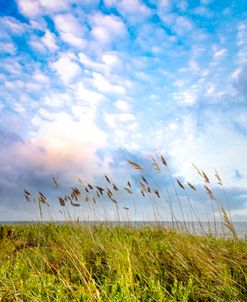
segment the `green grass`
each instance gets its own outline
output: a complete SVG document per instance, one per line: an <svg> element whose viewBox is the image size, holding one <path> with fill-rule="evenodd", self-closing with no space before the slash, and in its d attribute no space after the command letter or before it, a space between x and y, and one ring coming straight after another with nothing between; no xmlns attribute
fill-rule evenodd
<svg viewBox="0 0 247 302"><path fill-rule="evenodd" d="M148 178L144 178L147 169L132 161L127 161L138 174L132 180L120 185L107 176L101 180L101 185L92 185L78 179L78 183L66 191L53 176L52 181L58 193L59 213L71 222L60 225L52 224L21 225L6 226L0 230L0 301L35 301L39 302L52 301L120 301L205 301L240 302L247 301L247 239L239 240L228 212L224 209L223 204L214 193L216 187L224 187L219 174L215 171L215 179L209 179L205 172L194 166L202 182L196 185L180 180L173 176L164 157L158 159L152 158L151 161L153 170L170 181L169 185L160 186L150 174ZM215 230L209 236L201 227L202 235L192 235L186 228L183 232L180 227L185 227L186 219L200 224L197 208L192 205L194 191L205 192L212 212L210 216ZM153 212L157 226L134 227L130 225L119 226L122 220L132 221L129 217L133 208L129 209L121 200L129 200L134 201L136 196L137 203L142 197L152 204ZM58 209L42 191L35 195L24 189L25 200L30 204L37 205L41 221L48 217L53 221L52 214ZM75 223L81 219L81 213L98 221L98 211L103 209L105 221L109 220L107 215L110 205L118 226L102 224L93 226ZM159 221L165 221L161 213L168 213L172 222L172 229L166 229L159 226ZM224 229L225 236L221 238L217 237L216 216ZM132 204L136 213L136 202ZM78 207L82 212L75 211ZM175 207L180 213L174 212ZM103 208L98 207L99 203Z"/></svg>
<svg viewBox="0 0 247 302"><path fill-rule="evenodd" d="M247 240L222 239L211 236L198 236L166 229L156 226L135 228L130 226L116 227L103 225L93 226L88 226L72 223L61 225L50 224L5 226L1 233L0 246L0 301L119 301L243 301L247 301ZM12 232L6 233L11 228Z"/></svg>

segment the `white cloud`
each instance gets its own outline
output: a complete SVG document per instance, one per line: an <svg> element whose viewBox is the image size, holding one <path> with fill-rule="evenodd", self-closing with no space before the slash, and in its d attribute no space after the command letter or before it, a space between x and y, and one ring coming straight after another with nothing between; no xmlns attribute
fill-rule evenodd
<svg viewBox="0 0 247 302"><path fill-rule="evenodd" d="M67 33L62 33L61 36L62 39L69 44L80 49L85 47L86 43L85 40L79 37L74 36L73 34Z"/></svg>
<svg viewBox="0 0 247 302"><path fill-rule="evenodd" d="M67 84L68 83L70 82L77 76L81 73L81 69L79 65L72 59L66 54L62 54L58 60L52 63L51 62L51 67L57 72L63 82Z"/></svg>
<svg viewBox="0 0 247 302"><path fill-rule="evenodd" d="M121 130L116 130L115 132L115 136L121 140L123 141L128 134L128 132Z"/></svg>
<svg viewBox="0 0 247 302"><path fill-rule="evenodd" d="M105 113L104 116L104 118L106 122L110 127L115 128L121 127L121 125L119 125L119 122L124 123L124 127L126 128L130 123L128 122L132 122L135 121L135 117L133 114L127 113L113 114L109 113ZM131 124L132 126L133 124L133 123Z"/></svg>
<svg viewBox="0 0 247 302"><path fill-rule="evenodd" d="M172 29L177 35L182 36L190 32L194 29L194 25L190 18L176 14L177 13L169 13L161 11L160 10L159 15L162 21L170 26L171 26Z"/></svg>
<svg viewBox="0 0 247 302"><path fill-rule="evenodd" d="M198 63L194 60L190 60L189 63L189 69L194 72L196 72L200 70Z"/></svg>
<svg viewBox="0 0 247 302"><path fill-rule="evenodd" d="M193 25L192 21L187 18L183 16L177 16L175 22L174 26L173 24L173 29L177 34L182 35L185 33L189 32L193 29Z"/></svg>
<svg viewBox="0 0 247 302"><path fill-rule="evenodd" d="M104 44L106 44L110 43L112 39L111 36L107 30L103 27L99 26L95 26L92 30L91 32L94 38Z"/></svg>
<svg viewBox="0 0 247 302"><path fill-rule="evenodd" d="M5 53L13 55L16 53L16 48L14 44L8 42L6 43L0 42L0 53Z"/></svg>
<svg viewBox="0 0 247 302"><path fill-rule="evenodd" d="M56 12L68 9L72 1L70 0L62 0L64 1L58 0L39 0L41 6L45 9L49 11Z"/></svg>
<svg viewBox="0 0 247 302"><path fill-rule="evenodd" d="M168 9L170 6L170 0L160 0L158 3L159 10L160 9Z"/></svg>
<svg viewBox="0 0 247 302"><path fill-rule="evenodd" d="M205 69L201 70L201 76L204 77L205 77L209 74L210 70L208 69Z"/></svg>
<svg viewBox="0 0 247 302"><path fill-rule="evenodd" d="M46 22L43 20L34 21L36 20L31 20L29 21L32 28L38 30L45 31L46 29Z"/></svg>
<svg viewBox="0 0 247 302"><path fill-rule="evenodd" d="M185 86L185 80L183 79L178 79L172 84L175 86L181 89L181 88Z"/></svg>
<svg viewBox="0 0 247 302"><path fill-rule="evenodd" d="M21 66L21 64L14 59L12 58L8 58L0 61L0 65L3 69L12 74L18 76L16 75L20 75L23 71L23 66Z"/></svg>
<svg viewBox="0 0 247 302"><path fill-rule="evenodd" d="M127 102L123 100L117 100L117 102L115 104L117 108L123 111L129 111L130 107L128 103L129 102Z"/></svg>
<svg viewBox="0 0 247 302"><path fill-rule="evenodd" d="M216 88L215 84L211 83L209 83L206 93L208 96L215 96Z"/></svg>
<svg viewBox="0 0 247 302"><path fill-rule="evenodd" d="M238 25L237 34L238 32L237 38L238 36L237 43L237 44L239 48L237 55L237 63L240 65L242 65L246 63L247 61L247 25L246 27L245 23L242 22Z"/></svg>
<svg viewBox="0 0 247 302"><path fill-rule="evenodd" d="M235 69L232 73L231 76L231 77L233 80L237 80L239 77L241 73L242 69L240 68Z"/></svg>
<svg viewBox="0 0 247 302"><path fill-rule="evenodd" d="M62 40L68 43L73 46L80 48L84 47L86 42L83 38L83 36L85 29L83 25L79 22L78 18L77 18L70 14L64 14L62 15L56 15L54 18L55 25L60 34Z"/></svg>
<svg viewBox="0 0 247 302"><path fill-rule="evenodd" d="M241 95L244 99L245 101L247 98L247 64L245 64L235 71L234 77L234 85L237 90L239 95Z"/></svg>
<svg viewBox="0 0 247 302"><path fill-rule="evenodd" d="M94 106L94 107L88 104L89 105L79 104L74 104L76 105L72 105L71 108L72 111L74 116L78 119L81 119L79 118L84 117L84 119L86 114L87 119L92 120L94 120L96 113L96 106Z"/></svg>
<svg viewBox="0 0 247 302"><path fill-rule="evenodd" d="M138 126L138 123L136 122L134 122L129 124L125 127L128 129L132 131L135 131ZM135 136L137 137L140 135L137 133L135 133Z"/></svg>
<svg viewBox="0 0 247 302"><path fill-rule="evenodd" d="M102 104L102 102L104 102L106 98L104 95L97 92L91 89L86 88L83 83L78 83L75 88L75 96L78 101L82 101L89 105L94 106L98 106Z"/></svg>
<svg viewBox="0 0 247 302"><path fill-rule="evenodd" d="M19 35L23 33L28 29L28 25L26 23L22 23L16 19L12 17L2 17L0 20L1 25L5 26L5 28L13 34Z"/></svg>
<svg viewBox="0 0 247 302"><path fill-rule="evenodd" d="M122 86L117 84L113 84L101 74L94 72L92 73L93 77L93 85L101 92L106 93L121 94L125 94L125 88Z"/></svg>
<svg viewBox="0 0 247 302"><path fill-rule="evenodd" d="M191 89L187 89L189 90L186 90L174 93L173 96L174 98L179 104L183 105L187 105L191 106L195 104L197 100L196 93Z"/></svg>
<svg viewBox="0 0 247 302"><path fill-rule="evenodd" d="M74 35L78 35L81 31L82 33L83 28L80 23L79 20L72 15L70 14L65 14L61 15L56 15L54 18L55 25L58 31L61 32L69 33Z"/></svg>
<svg viewBox="0 0 247 302"><path fill-rule="evenodd" d="M116 121L116 119L117 115L115 114L111 114L105 113L104 116L104 118L106 122L110 127L115 128L117 126Z"/></svg>
<svg viewBox="0 0 247 302"><path fill-rule="evenodd" d="M238 26L238 46L241 46L247 43L247 39L246 35L247 31L247 27L244 23L240 23Z"/></svg>
<svg viewBox="0 0 247 302"><path fill-rule="evenodd" d="M18 102L13 102L12 105L12 109L20 114L22 114L26 112L26 108L25 105L22 104Z"/></svg>
<svg viewBox="0 0 247 302"><path fill-rule="evenodd" d="M31 18L36 16L36 15L40 14L40 10L41 10L40 4L38 0L18 0L17 3L19 8L23 15L24 15Z"/></svg>
<svg viewBox="0 0 247 302"><path fill-rule="evenodd" d="M118 68L122 65L122 61L120 59L117 54L113 53L106 53L102 56L102 60L104 63L109 69Z"/></svg>
<svg viewBox="0 0 247 302"><path fill-rule="evenodd" d="M29 43L31 47L35 49L35 50L39 52L44 53L46 52L46 48L44 44L43 44L41 39L34 35L33 34L30 38L30 39Z"/></svg>
<svg viewBox="0 0 247 302"><path fill-rule="evenodd" d="M150 13L150 9L145 5L138 0L123 0L122 2L121 0L119 5L122 10L127 13L133 14L137 15L135 14L149 15Z"/></svg>
<svg viewBox="0 0 247 302"><path fill-rule="evenodd" d="M103 64L101 64L92 59L87 55L84 53L81 52L79 54L78 53L79 59L82 64L88 68L95 70L102 70L103 68Z"/></svg>
<svg viewBox="0 0 247 302"><path fill-rule="evenodd" d="M32 78L33 79L38 82L41 83L49 83L50 80L49 77L44 74L39 70L37 70L37 71L33 73Z"/></svg>
<svg viewBox="0 0 247 302"><path fill-rule="evenodd" d="M52 112L42 109L38 112L41 114L34 116L33 121L37 128L37 131L32 133L32 137L31 142L37 149L40 145L44 151L38 155L34 152L31 157L33 162L41 166L46 167L46 170L61 171L65 172L66 178L68 179L72 177L74 178L80 176L90 178L95 175L102 174L105 168L104 163L97 158L96 151L107 146L107 134L100 130L97 126L94 120L94 115L90 114L86 111L79 116L75 121L71 115L63 112ZM25 150L26 153L30 154L29 150Z"/></svg>
<svg viewBox="0 0 247 302"><path fill-rule="evenodd" d="M118 115L118 119L123 122L127 122L136 120L135 119L135 116L133 114L127 113L122 113Z"/></svg>
<svg viewBox="0 0 247 302"><path fill-rule="evenodd" d="M104 0L105 4L109 7L116 7L120 13L131 21L136 21L141 18L149 16L151 13L151 9L146 6L145 4L138 0L119 0L121 1L113 0Z"/></svg>
<svg viewBox="0 0 247 302"><path fill-rule="evenodd" d="M43 100L42 100L45 105L51 107L62 107L66 106L71 105L73 97L71 95L64 93L51 93L43 98Z"/></svg>
<svg viewBox="0 0 247 302"><path fill-rule="evenodd" d="M91 32L93 37L99 42L103 44L108 44L112 42L117 39L121 39L122 37L126 36L127 33L126 28L123 22L119 17L112 15L104 15L99 13L95 13L90 19L93 27Z"/></svg>
<svg viewBox="0 0 247 302"><path fill-rule="evenodd" d="M30 18L33 18L46 12L51 13L63 11L69 8L71 1L69 0L62 0L64 1L56 0L17 0L17 3L19 8L23 15L24 15Z"/></svg>
<svg viewBox="0 0 247 302"><path fill-rule="evenodd" d="M113 6L118 2L115 0L104 0L104 4L109 7Z"/></svg>
<svg viewBox="0 0 247 302"><path fill-rule="evenodd" d="M56 38L54 34L52 33L47 29L45 32L45 35L41 38L41 42L51 51L55 51L59 48L58 47L56 43Z"/></svg>
<svg viewBox="0 0 247 302"><path fill-rule="evenodd" d="M213 49L213 56L214 60L220 60L226 55L227 51L227 49L218 49L218 48L214 46Z"/></svg>
<svg viewBox="0 0 247 302"><path fill-rule="evenodd" d="M180 11L185 12L188 8L188 2L184 0L180 2L177 4L177 8L178 7Z"/></svg>
<svg viewBox="0 0 247 302"><path fill-rule="evenodd" d="M204 6L199 6L195 8L194 11L195 14L206 17L211 17L212 15L211 11L206 7Z"/></svg>

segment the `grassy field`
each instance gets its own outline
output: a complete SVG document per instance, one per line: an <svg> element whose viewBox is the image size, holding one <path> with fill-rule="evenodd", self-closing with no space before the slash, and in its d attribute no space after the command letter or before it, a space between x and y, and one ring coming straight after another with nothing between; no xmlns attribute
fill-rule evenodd
<svg viewBox="0 0 247 302"><path fill-rule="evenodd" d="M239 240L229 213L214 192L217 187L224 188L221 178L216 170L213 179L209 179L205 172L193 165L202 183L193 184L183 179L174 177L163 155L151 159L151 167L156 174L152 176L145 167L129 160L129 164L137 174L120 186L106 174L99 184L90 184L79 179L76 185L65 190L53 175L52 182L58 194L57 205L42 192L36 194L24 189L24 195L28 205L37 207L41 221L48 217L50 221L55 220L52 214L58 211L69 222L62 224L33 224L6 226L0 227L0 301L58 301L192 301L205 301L240 302L247 301L247 239ZM152 204L156 225L134 227L129 224L121 226L121 221L128 220L132 212L137 212L136 202L140 202L144 205ZM207 197L207 202L211 207L210 219L214 227L209 236L203 229L196 207L201 201L197 199L203 191ZM109 221L108 212L114 213L116 225L85 225L78 223L91 210L88 220L98 220L100 207L104 214L104 221ZM186 226L185 221L196 221L202 235L195 235L193 222L191 235ZM161 213L169 214L171 223L170 229L159 226L159 221L166 220ZM217 235L216 217L224 231L221 238ZM129 201L134 204L131 208L121 201ZM157 176L163 177L157 183ZM200 194L196 196L190 194Z"/></svg>
<svg viewBox="0 0 247 302"><path fill-rule="evenodd" d="M212 236L197 236L182 232L177 232L156 226L151 227L111 226L104 225L92 226L81 225L76 223L59 225L51 224L5 226L1 228L0 251L0 301L7 301L152 301L247 301L247 241L234 239L217 239Z"/></svg>

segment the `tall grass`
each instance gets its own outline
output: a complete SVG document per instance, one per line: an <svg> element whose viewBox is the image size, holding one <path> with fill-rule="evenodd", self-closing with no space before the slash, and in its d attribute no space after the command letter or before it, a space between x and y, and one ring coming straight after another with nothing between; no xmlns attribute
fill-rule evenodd
<svg viewBox="0 0 247 302"><path fill-rule="evenodd" d="M0 242L0 301L143 301L246 301L247 293L246 283L247 279L247 244L246 240L217 239L211 236L197 236L157 226L144 226L136 228L128 226L86 225L71 223L62 225L48 224L11 226L12 233L8 238L7 233L9 226L5 227Z"/></svg>
<svg viewBox="0 0 247 302"><path fill-rule="evenodd" d="M202 183L195 185L188 181L184 182L173 175L167 160L163 155L152 157L146 168L145 167L131 160L127 161L132 169L132 176L131 180L126 179L124 184L117 184L109 175L105 175L100 184L91 184L78 178L77 183L68 190L62 187L54 175L51 180L55 188L60 195L57 199L57 203L60 207L59 211L63 216L61 220L77 221L86 220L105 221L114 219L119 222L124 221L137 220L137 204L151 205L153 211L152 216L156 223L160 223L163 221L171 221L174 228L190 231L204 233L212 232L216 236L219 230L219 224L221 224L221 235L230 235L232 238L237 239L237 235L229 213L224 207L222 203L213 191L216 186L223 188L223 183L219 173L215 171L214 180L210 180L206 173L193 164L194 168ZM52 212L58 209L54 201L50 202L45 193L39 192L33 197L28 190L24 190L24 195L27 202L33 201L37 203L39 211L40 220L46 219L53 220ZM213 229L208 230L201 222L202 219L199 214L196 204L200 204L201 201L196 200L192 193L204 191L211 204L211 210L209 222L213 223ZM131 201L133 205L127 206L123 200ZM115 212L114 218L107 215L111 212ZM87 217L82 215L80 209L84 214L87 213Z"/></svg>
<svg viewBox="0 0 247 302"><path fill-rule="evenodd" d="M92 184L78 178L78 183L66 192L54 175L51 181L59 194L57 201L60 213L68 223L48 223L4 226L0 227L0 302L15 301L115 301L230 301L247 301L247 240L238 238L229 214L214 192L214 184L202 169L194 166L196 172L202 181L201 186L186 182L174 176L165 158L162 156L152 157L150 162L153 173L158 173L167 180L162 185L156 174L149 173L147 168L129 159L128 164L136 173L131 179L120 185L106 174L100 184ZM191 195L202 188L213 206L211 216L215 229L209 232L205 229ZM40 221L50 217L51 222L57 208L45 193L31 194L28 190L24 190L25 200L30 203L34 201L38 207ZM136 225L131 222L138 210L137 203L143 202L144 197L152 206L155 223L147 225ZM219 222L226 232L226 236L217 236ZM114 211L116 223L109 223L109 211ZM220 187L224 186L217 171L214 178ZM123 201L127 198L133 201L132 209ZM98 222L83 224L79 220L95 220ZM170 220L170 228L162 224L163 220ZM81 215L86 207L86 216ZM196 234L198 227L200 234ZM191 221L187 223L186 217Z"/></svg>

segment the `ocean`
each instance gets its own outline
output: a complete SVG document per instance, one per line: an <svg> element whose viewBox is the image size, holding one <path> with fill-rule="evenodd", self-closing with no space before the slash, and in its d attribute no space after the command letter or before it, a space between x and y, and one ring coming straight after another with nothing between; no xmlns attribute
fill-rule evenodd
<svg viewBox="0 0 247 302"><path fill-rule="evenodd" d="M211 234L215 236L224 237L230 237L230 233L224 226L221 222L180 222L160 221L159 222L155 221L101 221L80 221L76 222L72 221L0 221L0 225L7 225L30 224L35 224L39 223L43 224L50 223L60 224L67 223L77 223L81 224L92 225L103 224L116 226L119 225L130 225L134 227L143 226L152 226L157 225L161 227L172 228L181 230L185 230L192 234L197 234L201 235L206 234ZM242 239L247 238L247 222L233 222L234 227L238 238Z"/></svg>

